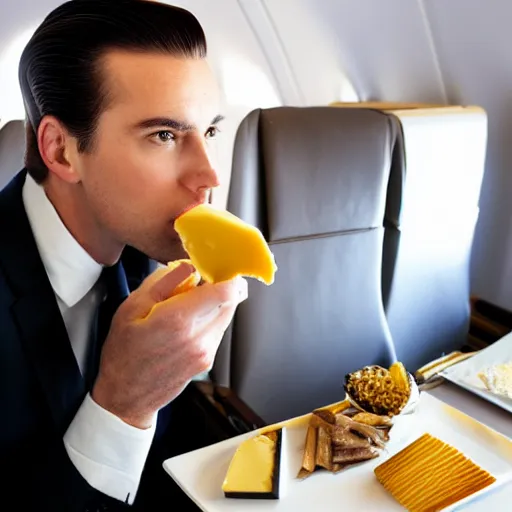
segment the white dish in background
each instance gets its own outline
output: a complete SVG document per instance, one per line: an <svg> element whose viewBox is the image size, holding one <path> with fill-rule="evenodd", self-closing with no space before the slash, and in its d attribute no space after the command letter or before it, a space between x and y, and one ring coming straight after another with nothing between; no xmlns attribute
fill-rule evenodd
<svg viewBox="0 0 512 512"><path fill-rule="evenodd" d="M512 333L497 341L474 356L443 371L441 375L448 380L469 391L497 405L512 413L512 400L506 397L494 394L487 390L484 384L478 376L478 373L488 367L498 364L508 363L512 361Z"/></svg>
<svg viewBox="0 0 512 512"><path fill-rule="evenodd" d="M478 497L482 497L482 510L485 510L485 494L512 480L512 441L428 394L423 393L417 411L413 414L397 418L396 424L391 431L391 438L384 453L379 458L366 462L334 475L323 471L318 471L304 481L297 480L295 476L300 468L309 415L283 422L288 434L288 454L282 462L288 466L290 473L287 495L283 499L270 501L225 499L221 486L231 459L241 441L258 433L253 432L192 452L175 457L164 462L165 470L204 512L223 512L238 511L265 512L328 510L361 510L367 512L400 511L404 510L376 479L373 471L375 467L427 432L452 445L497 478L497 483L444 510L449 511L455 510Z"/></svg>

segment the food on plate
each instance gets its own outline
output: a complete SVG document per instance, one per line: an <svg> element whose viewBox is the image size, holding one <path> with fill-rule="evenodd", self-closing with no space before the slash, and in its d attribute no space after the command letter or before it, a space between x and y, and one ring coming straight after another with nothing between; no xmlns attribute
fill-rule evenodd
<svg viewBox="0 0 512 512"><path fill-rule="evenodd" d="M360 412L355 414L352 418L354 421L368 425L373 426L392 426L392 420L387 416L380 416L372 413Z"/></svg>
<svg viewBox="0 0 512 512"><path fill-rule="evenodd" d="M332 462L336 464L345 464L365 461L379 456L379 450L376 448L384 448L384 443L374 428L369 426L360 424L340 414L336 419L336 426L333 430L332 440L333 450L333 455Z"/></svg>
<svg viewBox="0 0 512 512"><path fill-rule="evenodd" d="M377 415L362 413L361 422L356 420L357 413L351 417L353 410L347 400L324 408L317 409L311 414L305 441L302 464L298 474L298 479L303 479L314 473L317 468L321 468L331 472L336 473L354 464L363 462L378 457L389 438L389 432L392 426L388 418L382 418Z"/></svg>
<svg viewBox="0 0 512 512"><path fill-rule="evenodd" d="M388 369L377 366L367 366L346 376L345 381L346 400L314 410L310 417L305 441L302 464L297 477L303 479L314 473L317 468L322 468L334 473L341 471L352 465L379 457L390 438L390 431L393 426L393 417L413 408L419 396L419 390L413 378L406 370L402 363L397 362Z"/></svg>
<svg viewBox="0 0 512 512"><path fill-rule="evenodd" d="M342 448L338 450L334 450L333 457L333 463L343 464L347 464L365 461L375 458L379 456L379 452L377 449L370 446L364 446L366 447L349 448L351 449Z"/></svg>
<svg viewBox="0 0 512 512"><path fill-rule="evenodd" d="M284 496L286 480L284 466L281 461L286 448L286 428L282 428L257 435L242 442L236 451L232 459L222 486L225 497L229 498L250 499L278 499Z"/></svg>
<svg viewBox="0 0 512 512"><path fill-rule="evenodd" d="M201 276L206 282L215 283L231 279L237 276L243 276L255 278L270 286L273 282L275 273L277 269L273 255L261 232L257 228L246 223L234 215L226 211L219 210L207 204L201 204L188 210L176 219L174 226L193 264Z"/></svg>
<svg viewBox="0 0 512 512"><path fill-rule="evenodd" d="M328 470L332 470L332 443L331 436L328 430L319 426L317 435L316 458L316 466L322 467Z"/></svg>
<svg viewBox="0 0 512 512"><path fill-rule="evenodd" d="M341 414L336 417L336 425L335 432L351 433L363 439L369 443L380 448L384 448L384 443L382 442L382 438L377 429L368 425L359 423L348 417L342 414Z"/></svg>
<svg viewBox="0 0 512 512"><path fill-rule="evenodd" d="M410 388L411 386L409 376L404 366L401 362L395 362L389 369L392 378L396 386L401 389L406 393L410 393Z"/></svg>
<svg viewBox="0 0 512 512"><path fill-rule="evenodd" d="M378 466L374 471L378 480L399 503L411 512L432 512L441 510L471 495L495 482L495 478L470 460L453 447L427 433L386 461Z"/></svg>
<svg viewBox="0 0 512 512"><path fill-rule="evenodd" d="M489 391L495 394L507 397L512 399L512 360L511 362L503 364L494 365L478 373L478 376Z"/></svg>
<svg viewBox="0 0 512 512"><path fill-rule="evenodd" d="M314 414L324 419L328 423L334 423L336 414L344 411L350 408L352 406L348 400L344 400L344 401L336 403L331 405L316 409L314 412Z"/></svg>
<svg viewBox="0 0 512 512"><path fill-rule="evenodd" d="M306 439L301 470L308 474L312 473L315 469L316 465L316 451L317 443L318 429L310 425L309 425L307 430Z"/></svg>
<svg viewBox="0 0 512 512"><path fill-rule="evenodd" d="M187 278L178 285L173 291L172 296L174 296L185 292L195 287L200 283L201 277L198 271L196 270ZM176 261L169 262L167 266L169 271L173 270L183 263L192 264L191 260L187 259L174 260Z"/></svg>
<svg viewBox="0 0 512 512"><path fill-rule="evenodd" d="M353 405L362 411L382 416L393 416L403 413L408 404L414 403L420 393L413 378L405 369L402 363L398 362L391 366L389 370L376 365L367 366L345 376L345 390L349 399Z"/></svg>

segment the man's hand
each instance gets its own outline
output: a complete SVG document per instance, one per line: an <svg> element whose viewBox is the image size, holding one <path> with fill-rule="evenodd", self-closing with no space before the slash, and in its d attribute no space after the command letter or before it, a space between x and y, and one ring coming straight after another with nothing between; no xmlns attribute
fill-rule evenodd
<svg viewBox="0 0 512 512"><path fill-rule="evenodd" d="M183 264L171 272L160 271L148 277L137 290L132 293L120 307L113 319L111 329L102 351L99 374L91 396L100 406L114 414L127 423L139 428L148 428L157 411L178 396L192 378L210 368L224 333L231 321L237 305L247 298L247 282L241 278L217 284L205 284L179 295L171 297L176 286L189 276L194 270L189 264Z"/></svg>

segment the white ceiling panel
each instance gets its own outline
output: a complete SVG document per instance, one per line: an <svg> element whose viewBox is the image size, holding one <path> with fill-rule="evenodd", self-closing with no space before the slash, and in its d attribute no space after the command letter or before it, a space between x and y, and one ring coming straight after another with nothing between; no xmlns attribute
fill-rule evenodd
<svg viewBox="0 0 512 512"><path fill-rule="evenodd" d="M264 0L285 48L304 97L309 104L321 104L345 98L348 93L344 79L351 83L360 99L377 99L407 101L444 101L444 93L420 3L410 0L357 0Z"/></svg>

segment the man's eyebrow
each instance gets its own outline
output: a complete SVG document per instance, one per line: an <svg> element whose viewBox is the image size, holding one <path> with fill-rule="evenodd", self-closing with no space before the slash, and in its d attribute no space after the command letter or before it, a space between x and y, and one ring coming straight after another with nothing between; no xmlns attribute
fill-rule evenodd
<svg viewBox="0 0 512 512"><path fill-rule="evenodd" d="M211 126L213 126L219 123L225 119L225 117L224 116L219 114L220 115L215 116L211 123Z"/></svg>
<svg viewBox="0 0 512 512"><path fill-rule="evenodd" d="M162 127L172 128L172 129L185 132L192 131L195 129L195 126L188 123L177 120L170 118L162 117L158 117L145 120L139 123L137 123L136 128L144 129Z"/></svg>
<svg viewBox="0 0 512 512"><path fill-rule="evenodd" d="M156 118L151 118L143 121L139 123L137 123L136 128L143 129L148 129L153 128L164 127L171 128L178 131L187 132L195 130L197 128L193 125L185 122L170 118L162 117L158 117ZM226 118L220 114L215 116L211 123L211 127L219 123Z"/></svg>

